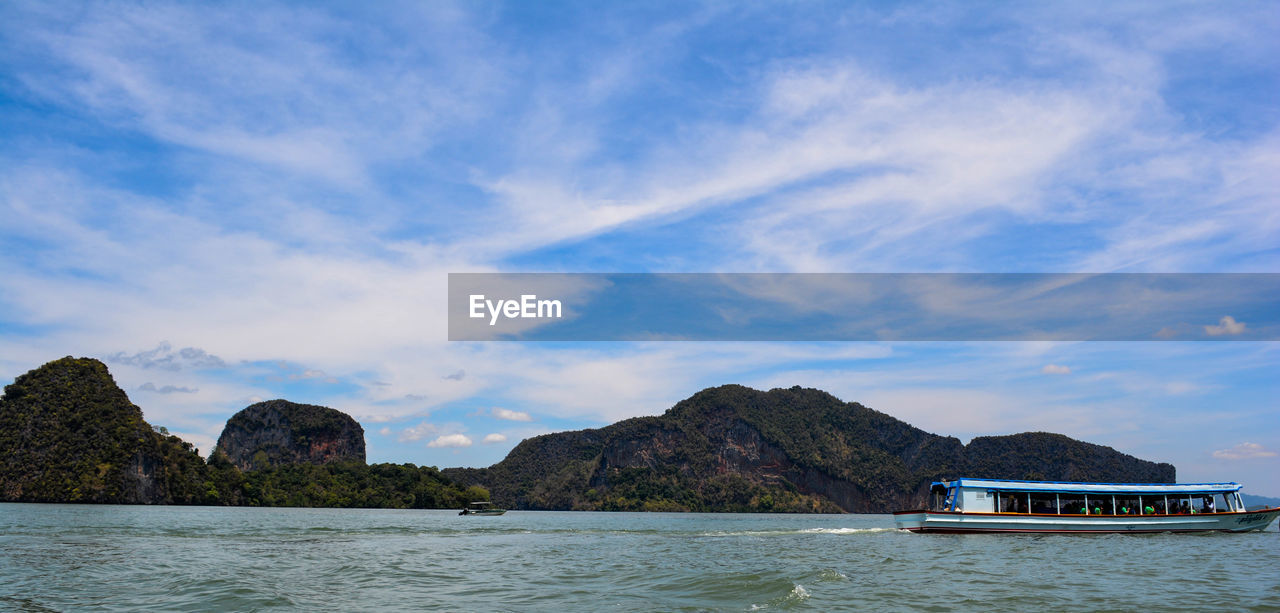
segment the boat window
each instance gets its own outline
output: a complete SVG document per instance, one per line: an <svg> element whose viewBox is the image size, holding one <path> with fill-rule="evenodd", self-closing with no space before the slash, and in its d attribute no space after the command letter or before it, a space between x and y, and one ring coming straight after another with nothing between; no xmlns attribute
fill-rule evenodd
<svg viewBox="0 0 1280 613"><path fill-rule="evenodd" d="M1163 499L1161 496L1146 495L1148 496L1138 496L1139 504L1138 514L1145 515L1151 515L1157 513L1156 505Z"/></svg>
<svg viewBox="0 0 1280 613"><path fill-rule="evenodd" d="M1140 513L1141 509L1139 502L1139 497L1131 495L1115 495L1116 515L1136 515Z"/></svg>
<svg viewBox="0 0 1280 613"><path fill-rule="evenodd" d="M1027 491L1019 491L1018 496L1018 513L1056 513L1055 503L1055 499L1052 494L1030 493Z"/></svg>
<svg viewBox="0 0 1280 613"><path fill-rule="evenodd" d="M1153 508L1156 514L1167 514L1166 502L1167 504L1167 498L1163 496L1153 496L1148 504Z"/></svg>
<svg viewBox="0 0 1280 613"><path fill-rule="evenodd" d="M1193 497L1193 507L1196 513L1214 513L1220 510L1224 511L1227 510L1224 497L1220 494L1216 496L1209 494L1204 494Z"/></svg>
<svg viewBox="0 0 1280 613"><path fill-rule="evenodd" d="M1168 507L1168 513L1173 514L1187 514L1191 513L1191 497L1180 494L1175 496L1171 495L1167 497Z"/></svg>
<svg viewBox="0 0 1280 613"><path fill-rule="evenodd" d="M1014 513L1026 513L1026 495L1022 493L1010 492L1002 492L997 494L998 507L997 512Z"/></svg>
<svg viewBox="0 0 1280 613"><path fill-rule="evenodd" d="M1231 493L1224 492L1222 493L1217 493L1214 497L1215 512L1228 512L1232 510L1231 501L1232 503Z"/></svg>
<svg viewBox="0 0 1280 613"><path fill-rule="evenodd" d="M1061 494L1061 514L1071 514L1075 515L1082 514L1086 514L1086 508L1084 496L1080 494Z"/></svg>
<svg viewBox="0 0 1280 613"><path fill-rule="evenodd" d="M1088 497L1088 506L1091 514L1104 515L1114 515L1113 502L1112 496L1108 495L1092 495Z"/></svg>

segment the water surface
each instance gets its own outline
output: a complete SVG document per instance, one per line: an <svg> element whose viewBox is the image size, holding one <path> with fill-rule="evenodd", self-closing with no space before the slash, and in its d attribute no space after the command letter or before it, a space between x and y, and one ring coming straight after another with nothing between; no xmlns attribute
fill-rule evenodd
<svg viewBox="0 0 1280 613"><path fill-rule="evenodd" d="M432 511L0 504L0 610L364 610L397 609L576 611L613 610L977 610L1136 610L1213 609L1280 611L1280 539L1274 524L1264 533L1175 535L921 535L895 531L890 515L767 515L632 513L512 512L500 517L459 517L455 511Z"/></svg>

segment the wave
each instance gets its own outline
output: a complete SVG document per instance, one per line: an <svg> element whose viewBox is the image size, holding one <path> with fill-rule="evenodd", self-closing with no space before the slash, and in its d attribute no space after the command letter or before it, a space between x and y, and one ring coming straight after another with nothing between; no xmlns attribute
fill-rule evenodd
<svg viewBox="0 0 1280 613"><path fill-rule="evenodd" d="M802 529L754 530L728 531L710 531L699 533L698 536L715 537L727 537L750 536L766 537L773 536L789 536L809 534L824 534L839 535L862 534L879 534L900 532L895 528L807 528Z"/></svg>

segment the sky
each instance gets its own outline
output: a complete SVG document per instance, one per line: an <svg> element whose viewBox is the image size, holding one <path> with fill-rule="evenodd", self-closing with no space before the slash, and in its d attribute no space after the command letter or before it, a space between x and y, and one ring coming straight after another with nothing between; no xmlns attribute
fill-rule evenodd
<svg viewBox="0 0 1280 613"><path fill-rule="evenodd" d="M0 381L66 355L101 358L150 423L164 426L209 453L227 417L255 401L281 397L341 409L362 422L371 462L487 467L526 437L659 413L704 387L735 383L758 388L813 386L937 433L961 438L1028 431L1054 431L1177 467L1180 482L1235 480L1253 494L1280 496L1280 345L1275 341L727 341L497 342L448 340L448 273L1280 273L1280 11L1275 3L884 3L804 2L612 3L563 2L193 3L43 3L0 3ZM1185 325L1225 339L1260 322L1226 311Z"/></svg>

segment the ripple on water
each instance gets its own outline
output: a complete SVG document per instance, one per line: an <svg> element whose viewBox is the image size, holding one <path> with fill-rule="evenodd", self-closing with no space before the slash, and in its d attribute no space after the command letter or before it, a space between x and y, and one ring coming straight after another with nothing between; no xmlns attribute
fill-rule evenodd
<svg viewBox="0 0 1280 613"><path fill-rule="evenodd" d="M456 512L0 505L0 608L68 610L87 608L208 610L437 608L460 610L698 610L890 608L935 611L975 608L1058 609L1065 603L1083 603L1082 608L1154 610L1233 607L1280 610L1280 584L1270 571L1280 560L1276 534L1056 536L1034 535L917 535L894 530L888 516L805 516L515 512L485 521L456 517Z"/></svg>

